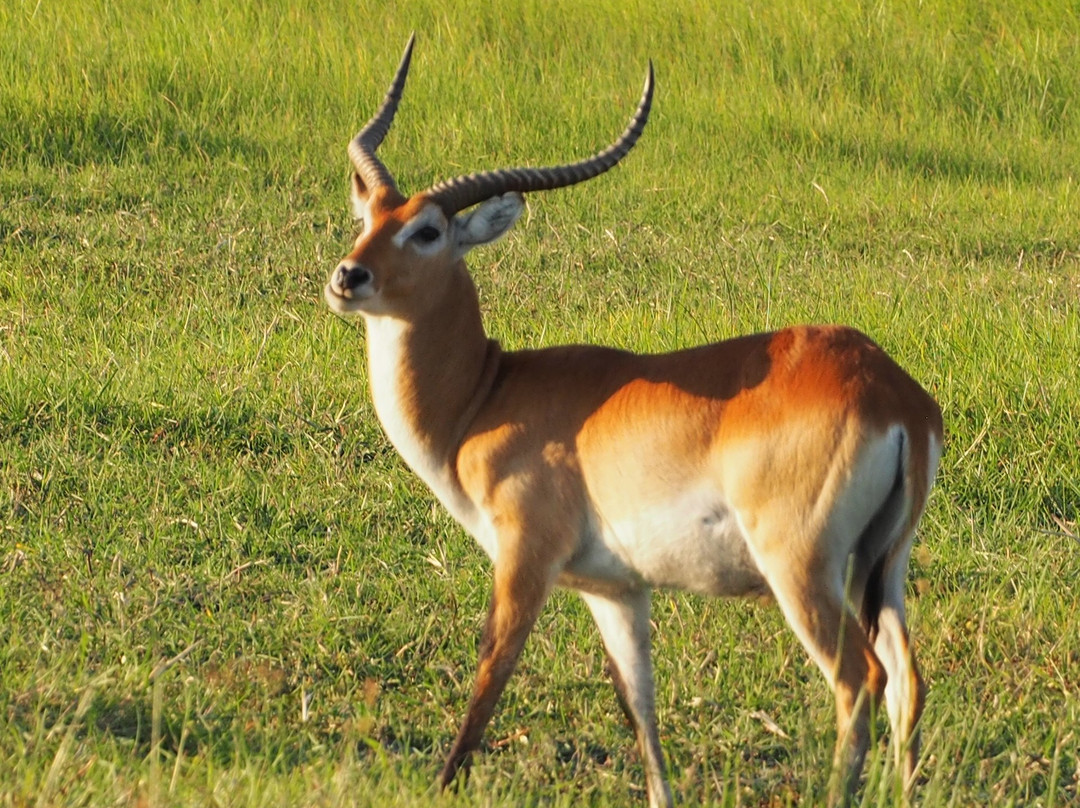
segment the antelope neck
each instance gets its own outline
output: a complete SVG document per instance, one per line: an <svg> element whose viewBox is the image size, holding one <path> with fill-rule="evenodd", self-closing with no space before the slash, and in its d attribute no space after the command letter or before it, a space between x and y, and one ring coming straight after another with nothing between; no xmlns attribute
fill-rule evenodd
<svg viewBox="0 0 1080 808"><path fill-rule="evenodd" d="M434 478L446 478L465 433L490 390L498 368L501 351L498 344L484 333L476 289L463 266L453 268L447 288L434 307L418 315L401 317L377 316L366 317L369 375L375 409L387 435L407 463L432 487L438 487Z"/></svg>

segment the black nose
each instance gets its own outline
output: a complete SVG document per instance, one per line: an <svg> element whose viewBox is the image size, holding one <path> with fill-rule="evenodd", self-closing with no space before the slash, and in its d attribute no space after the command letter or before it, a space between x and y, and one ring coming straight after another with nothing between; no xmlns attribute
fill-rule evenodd
<svg viewBox="0 0 1080 808"><path fill-rule="evenodd" d="M342 262L336 268L332 282L337 291L344 296L349 296L352 291L363 285L371 282L373 277L371 271L360 265L346 262Z"/></svg>

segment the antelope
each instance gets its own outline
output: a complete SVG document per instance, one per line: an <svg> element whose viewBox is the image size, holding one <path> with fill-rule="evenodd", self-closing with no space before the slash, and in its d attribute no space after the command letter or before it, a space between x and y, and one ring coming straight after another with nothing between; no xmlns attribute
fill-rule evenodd
<svg viewBox="0 0 1080 808"><path fill-rule="evenodd" d="M586 159L557 167L494 170L451 179L406 198L376 153L395 116L409 68L415 35L378 110L349 144L353 207L363 227L352 250L332 271L323 293L332 312L364 318L371 394L378 419L399 454L492 560L494 582L471 699L438 781L444 789L468 766L542 607L555 585L579 591L599 628L616 694L637 738L650 807L673 805L657 725L650 654L650 598L653 587L675 588L716 596L770 595L834 692L838 727L829 800L847 800L855 788L867 754L873 710L884 701L893 735L898 775L911 784L918 759L917 727L926 696L905 623L905 580L914 533L933 483L943 441L941 411L929 394L863 333L844 326L795 326L654 356L587 344L509 352L487 336L464 255L505 235L524 210L523 194L579 184L609 170L627 155L643 131L652 105L654 79L651 61L639 104L627 128L611 146Z"/></svg>

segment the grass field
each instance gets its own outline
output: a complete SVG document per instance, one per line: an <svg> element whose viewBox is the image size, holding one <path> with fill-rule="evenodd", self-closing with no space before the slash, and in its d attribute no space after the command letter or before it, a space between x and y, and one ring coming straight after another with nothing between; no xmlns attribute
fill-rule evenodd
<svg viewBox="0 0 1080 808"><path fill-rule="evenodd" d="M437 800L433 782L464 710L490 585L487 562L385 441L368 400L361 325L334 318L321 302L321 284L351 242L345 144L379 101L410 30L419 34L409 91L382 155L406 190L473 169L583 157L618 133L635 104L648 57L657 64L657 106L641 143L617 171L579 188L531 197L529 213L507 240L470 257L491 332L510 348L587 340L654 352L798 322L849 322L873 336L937 397L946 415L947 453L911 568L910 621L929 686L921 806L1080 805L1080 62L1080 5L999 1L780 3L506 1L487 9L429 0L229 3L222 0L8 0L0 12L0 627L0 805L623 805L643 801L643 772L604 672L599 640L579 599L559 592L545 610L487 736L488 746L462 793ZM813 805L825 793L833 736L832 697L773 606L658 593L653 601L660 724L677 799L685 805ZM883 746L867 768L863 805L897 804Z"/></svg>

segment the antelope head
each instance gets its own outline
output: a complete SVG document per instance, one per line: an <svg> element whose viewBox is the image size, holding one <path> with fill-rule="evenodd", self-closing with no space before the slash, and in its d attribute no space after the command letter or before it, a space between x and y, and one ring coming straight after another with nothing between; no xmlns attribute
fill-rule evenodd
<svg viewBox="0 0 1080 808"><path fill-rule="evenodd" d="M390 172L376 155L397 111L409 69L415 35L410 38L394 78L380 108L349 144L348 151L353 164L352 191L354 214L364 225L352 251L337 265L324 289L325 299L332 310L340 314L395 315L424 304L425 299L438 299L449 267L459 262L471 248L497 240L513 226L524 208L523 193L567 187L595 177L616 165L636 143L648 119L653 93L653 72L651 62L638 108L623 134L610 147L580 162L542 168L510 168L451 178L408 198L399 191Z"/></svg>

